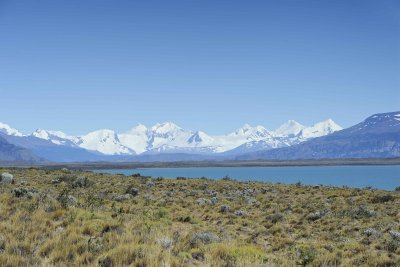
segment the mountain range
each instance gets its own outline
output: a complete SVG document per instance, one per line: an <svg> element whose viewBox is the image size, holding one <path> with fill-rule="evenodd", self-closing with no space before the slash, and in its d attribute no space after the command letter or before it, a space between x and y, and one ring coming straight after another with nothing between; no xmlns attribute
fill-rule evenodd
<svg viewBox="0 0 400 267"><path fill-rule="evenodd" d="M275 131L269 131L261 125L253 127L247 124L233 132L225 135L211 136L202 131L194 131L186 130L171 122L159 123L149 128L140 124L126 132L120 134L108 129L97 130L81 136L68 135L60 131L38 129L32 133L24 134L4 123L0 123L0 135L11 144L31 150L34 154L52 161L87 161L110 160L127 160L135 156L141 155L148 159L151 155L168 154L219 155L235 155L246 152L290 146L319 136L328 134L343 129L332 120L329 119L309 127L304 126L294 121L289 121L281 126Z"/></svg>
<svg viewBox="0 0 400 267"><path fill-rule="evenodd" d="M373 115L361 123L347 129L343 129L331 119L320 122L308 127L293 120L288 121L276 129L271 131L260 125L256 126L245 125L231 133L224 135L209 135L203 131L194 131L186 130L171 122L159 123L149 128L140 124L123 133L117 133L113 130L105 129L95 131L79 136L69 135L60 131L38 129L32 133L24 134L4 123L0 123L0 160L35 161L45 160L59 162L98 161L174 161L181 160L270 159L338 158L351 157L386 157L399 156L400 111Z"/></svg>
<svg viewBox="0 0 400 267"><path fill-rule="evenodd" d="M312 139L294 146L275 149L268 151L267 150L244 154L236 158L239 160L262 159L267 160L284 160L307 159L323 159L346 158L377 158L400 157L400 112L385 113L372 115L362 122L346 129L327 135Z"/></svg>

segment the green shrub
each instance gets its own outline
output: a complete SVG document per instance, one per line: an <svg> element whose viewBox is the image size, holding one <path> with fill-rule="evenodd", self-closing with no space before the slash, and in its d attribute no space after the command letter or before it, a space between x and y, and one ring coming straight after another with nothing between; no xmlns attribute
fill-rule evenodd
<svg viewBox="0 0 400 267"><path fill-rule="evenodd" d="M303 266L306 266L314 261L318 255L316 250L314 248L307 246L300 246L297 251L298 257L298 261L297 263Z"/></svg>

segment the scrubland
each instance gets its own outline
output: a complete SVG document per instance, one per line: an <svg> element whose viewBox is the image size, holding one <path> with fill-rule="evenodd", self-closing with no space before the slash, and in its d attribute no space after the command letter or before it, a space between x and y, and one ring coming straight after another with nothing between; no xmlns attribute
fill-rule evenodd
<svg viewBox="0 0 400 267"><path fill-rule="evenodd" d="M219 180L178 178L174 179L101 174L63 169L52 170L10 169L0 169L15 176L12 183L0 182L0 266L383 266L400 266L400 192L388 192L369 188L357 189L314 186L273 184L256 182L239 182L228 179Z"/></svg>

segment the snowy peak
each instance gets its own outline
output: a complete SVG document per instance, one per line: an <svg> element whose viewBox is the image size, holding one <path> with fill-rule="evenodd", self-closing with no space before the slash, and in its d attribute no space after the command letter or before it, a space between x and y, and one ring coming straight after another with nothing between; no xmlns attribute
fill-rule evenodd
<svg viewBox="0 0 400 267"><path fill-rule="evenodd" d="M183 147L187 145L187 141L193 133L190 131L186 131L173 123L169 122L163 123L158 123L152 127L148 134L148 139L147 150L151 150L162 146L173 147Z"/></svg>
<svg viewBox="0 0 400 267"><path fill-rule="evenodd" d="M78 145L83 148L90 150L97 151L104 154L111 155L134 154L134 151L123 145L121 143L117 135L114 131L106 129L95 131L83 136L79 137Z"/></svg>
<svg viewBox="0 0 400 267"><path fill-rule="evenodd" d="M305 128L299 133L299 137L306 139L314 138L324 136L343 129L342 127L337 124L331 119L327 119L327 120L317 123L310 127Z"/></svg>
<svg viewBox="0 0 400 267"><path fill-rule="evenodd" d="M132 155L146 153L178 153L205 154L225 152L232 150L236 153L249 151L264 150L293 145L317 137L329 134L341 129L342 128L330 119L323 122L318 123L311 127L306 127L292 120L288 121L272 133L262 126L253 126L246 124L229 134L216 136L210 136L202 131L193 132L182 128L171 122L158 123L149 128L142 124L139 124L124 133L118 134L112 130L105 129L91 132L85 135L79 136L71 136L59 131L51 131L39 129L28 136L30 136L46 140L58 145L77 147L107 155ZM21 133L5 124L0 124L0 131L9 135L14 135L23 136ZM391 121L400 123L400 113L392 114ZM378 117L373 119L377 121Z"/></svg>
<svg viewBox="0 0 400 267"><path fill-rule="evenodd" d="M214 139L205 133L201 131L198 131L192 135L187 141L188 144L192 144L199 145L199 144L206 145L210 145L214 140Z"/></svg>
<svg viewBox="0 0 400 267"><path fill-rule="evenodd" d="M180 131L184 130L175 124L171 122L166 122L164 123L158 123L151 128L151 132L152 131L156 133L162 134L174 132L179 131Z"/></svg>
<svg viewBox="0 0 400 267"><path fill-rule="evenodd" d="M133 127L126 132L122 134L140 134L147 133L148 129L149 130L146 126L142 124L139 124L134 127Z"/></svg>
<svg viewBox="0 0 400 267"><path fill-rule="evenodd" d="M144 125L143 124L139 124L127 132L122 134L118 135L118 137L122 145L134 151L138 154L145 152L146 150L149 137L148 136L149 129Z"/></svg>
<svg viewBox="0 0 400 267"><path fill-rule="evenodd" d="M68 136L64 133L60 131L51 131L40 129L35 130L30 136L50 141L55 144L60 145L76 146L75 143L76 139L77 138Z"/></svg>
<svg viewBox="0 0 400 267"><path fill-rule="evenodd" d="M98 130L91 132L84 136L82 136L82 138L87 137L92 137L101 139L101 142L105 142L108 139L112 138L116 138L116 134L113 130L105 129L101 129L103 130Z"/></svg>
<svg viewBox="0 0 400 267"><path fill-rule="evenodd" d="M227 135L213 137L214 139L214 146L216 152L225 152L238 147L246 143L255 141L259 141L264 140L269 143L274 139L273 135L264 127L259 125L254 127L247 124L233 132Z"/></svg>
<svg viewBox="0 0 400 267"><path fill-rule="evenodd" d="M31 136L32 136L43 139L48 140L50 140L55 137L59 138L63 138L65 139L69 137L64 133L60 131L49 131L41 129L38 129L32 133Z"/></svg>
<svg viewBox="0 0 400 267"><path fill-rule="evenodd" d="M80 147L88 150L95 151L99 152L103 154L109 155L132 154L132 151L128 148L120 144L118 137L114 131L110 130L101 130L95 131L83 136L73 137L75 136L69 136L64 133L60 131L51 131L40 129L38 129L30 135L34 137L50 141L55 144L60 145L75 147Z"/></svg>
<svg viewBox="0 0 400 267"><path fill-rule="evenodd" d="M260 139L258 138L263 138L269 136L271 136L271 134L267 129L260 125L253 127L248 124L245 124L234 132L230 134L229 135L229 136L234 137L238 137L249 138L253 140Z"/></svg>
<svg viewBox="0 0 400 267"><path fill-rule="evenodd" d="M49 139L50 134L45 130L38 128L40 129L37 129L30 135L41 139L49 140L50 138Z"/></svg>
<svg viewBox="0 0 400 267"><path fill-rule="evenodd" d="M0 122L0 132L5 134L7 135L18 136L22 136L22 135L17 129L13 128L6 124Z"/></svg>
<svg viewBox="0 0 400 267"><path fill-rule="evenodd" d="M148 130L146 126L142 124L138 124L138 125L131 129L130 132L136 132L134 133L141 132L146 132Z"/></svg>
<svg viewBox="0 0 400 267"><path fill-rule="evenodd" d="M290 120L280 126L279 128L274 131L274 134L277 136L292 136L296 135L302 130L306 128L305 126L293 120Z"/></svg>
<svg viewBox="0 0 400 267"><path fill-rule="evenodd" d="M253 130L253 127L252 126L248 124L244 124L243 126L235 131L235 133L242 134L247 132Z"/></svg>

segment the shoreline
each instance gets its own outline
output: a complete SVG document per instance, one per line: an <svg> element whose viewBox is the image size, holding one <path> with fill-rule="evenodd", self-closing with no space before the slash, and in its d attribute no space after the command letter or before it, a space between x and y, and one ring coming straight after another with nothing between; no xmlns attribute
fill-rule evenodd
<svg viewBox="0 0 400 267"><path fill-rule="evenodd" d="M267 161L263 160L247 161L188 161L166 162L82 162L60 163L46 163L24 164L0 163L0 167L17 168L28 168L51 169L55 169L62 168L90 170L103 169L127 169L150 168L184 168L207 167L291 167L314 166L349 166L400 165L400 158L377 158L375 159L332 159L310 160L279 160Z"/></svg>

